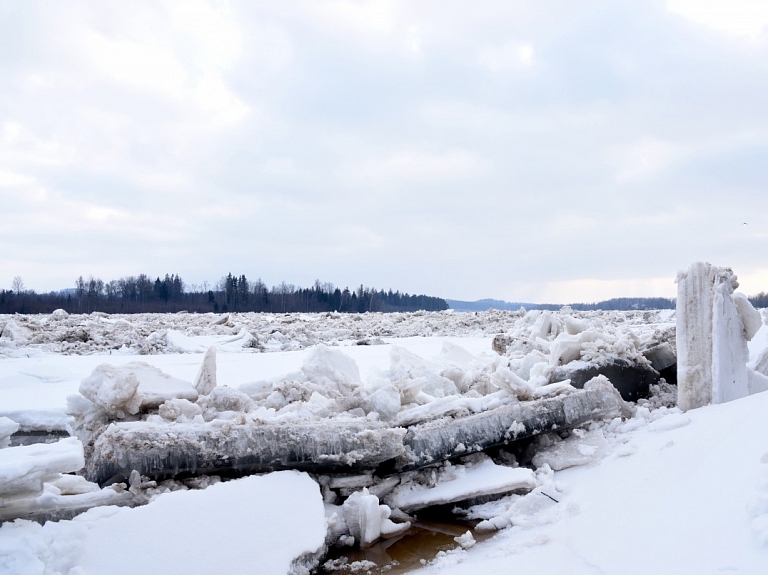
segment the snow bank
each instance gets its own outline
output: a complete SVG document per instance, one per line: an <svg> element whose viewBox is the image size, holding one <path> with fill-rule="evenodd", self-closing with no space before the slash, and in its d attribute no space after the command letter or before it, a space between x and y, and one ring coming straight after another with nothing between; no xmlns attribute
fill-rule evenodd
<svg viewBox="0 0 768 575"><path fill-rule="evenodd" d="M656 422L629 430L609 439L615 451L591 467L575 467L555 473L548 487L540 487L524 497L512 497L475 508L472 516L508 529L469 550L441 554L425 572L446 575L473 575L477 573L506 573L512 564L521 573L551 572L590 575L597 572L642 575L649 573L714 573L733 572L756 574L768 572L768 518L768 423L768 392L722 404L709 406L682 414L660 410Z"/></svg>
<svg viewBox="0 0 768 575"><path fill-rule="evenodd" d="M122 575L141 573L161 573L165 575L188 575L192 573L307 573L315 555L323 546L326 530L324 511L318 485L305 474L289 471L215 484L203 490L174 492L159 496L149 505L132 509L110 507L93 509L70 521L49 522L42 526L28 521L8 522L0 527L0 573L80 573Z"/></svg>

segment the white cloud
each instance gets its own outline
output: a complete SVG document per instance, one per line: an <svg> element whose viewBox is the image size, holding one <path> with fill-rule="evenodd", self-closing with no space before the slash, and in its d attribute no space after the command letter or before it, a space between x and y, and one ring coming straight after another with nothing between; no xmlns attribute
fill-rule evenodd
<svg viewBox="0 0 768 575"><path fill-rule="evenodd" d="M674 143L654 139L644 138L618 150L617 157L617 180L621 182L653 176L685 157L688 150L684 146Z"/></svg>
<svg viewBox="0 0 768 575"><path fill-rule="evenodd" d="M34 178L17 173L0 171L0 187L9 187L26 186L34 183L35 182Z"/></svg>
<svg viewBox="0 0 768 575"><path fill-rule="evenodd" d="M763 0L667 0L667 9L696 23L712 29L742 37L754 42L765 38L766 27L768 23L768 4Z"/></svg>
<svg viewBox="0 0 768 575"><path fill-rule="evenodd" d="M394 153L381 158L370 158L354 164L344 166L339 172L342 177L356 183L364 182L371 183L384 181L389 183L424 182L441 182L457 178L468 178L485 172L489 166L487 161L466 150L455 150L443 152L429 152L421 150L408 150Z"/></svg>
<svg viewBox="0 0 768 575"><path fill-rule="evenodd" d="M501 45L495 46L486 46L480 49L478 60L480 64L495 73L518 69L523 69L534 64L534 47L527 43L511 40Z"/></svg>

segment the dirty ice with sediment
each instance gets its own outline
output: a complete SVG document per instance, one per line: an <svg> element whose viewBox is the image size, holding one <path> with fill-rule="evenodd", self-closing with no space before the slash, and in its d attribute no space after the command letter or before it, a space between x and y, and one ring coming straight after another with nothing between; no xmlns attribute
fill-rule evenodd
<svg viewBox="0 0 768 575"><path fill-rule="evenodd" d="M669 370L674 364L679 319L673 311L579 312L565 308L557 312L406 313L390 314L180 314L0 316L0 573L100 574L145 571L169 574L242 572L305 573L315 570L376 573L399 568L396 563L327 559L328 552L373 546L407 536L424 513L439 510L470 526L450 547L424 555L418 568L426 573L680 573L768 573L768 393L768 330L765 313L725 315L726 328L714 327L716 347L729 329L746 325L752 337L745 345L744 393L732 401L681 411ZM498 439L482 446L472 438L498 425L506 425ZM743 303L725 288L713 297Z"/></svg>

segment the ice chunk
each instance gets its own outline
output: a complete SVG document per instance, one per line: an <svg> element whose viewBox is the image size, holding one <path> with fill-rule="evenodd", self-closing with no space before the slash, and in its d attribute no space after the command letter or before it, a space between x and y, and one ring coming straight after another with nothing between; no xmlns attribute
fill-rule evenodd
<svg viewBox="0 0 768 575"><path fill-rule="evenodd" d="M136 414L139 410L141 401L136 392L140 383L135 373L107 364L103 364L96 367L90 376L84 379L81 383L79 390L82 395L103 409L109 414L119 417L123 417L127 414Z"/></svg>
<svg viewBox="0 0 768 575"><path fill-rule="evenodd" d="M598 460L610 453L610 447L600 429L583 433L575 433L570 437L538 451L531 462L538 468L548 465L552 470L556 471L575 466L588 464Z"/></svg>
<svg viewBox="0 0 768 575"><path fill-rule="evenodd" d="M732 293L732 298L742 321L744 336L748 341L752 340L762 326L762 318L759 311L756 310L749 301L746 295L740 292Z"/></svg>
<svg viewBox="0 0 768 575"><path fill-rule="evenodd" d="M66 438L55 443L47 444L41 443L24 446L13 447L0 450L0 497L15 494L40 492L45 481L56 477L61 473L67 473L80 470L85 464L82 442L75 438Z"/></svg>
<svg viewBox="0 0 768 575"><path fill-rule="evenodd" d="M548 311L540 312L531 329L530 333L530 337L534 339L538 337L546 340L553 330L554 324L552 314ZM528 312L532 314L537 312Z"/></svg>
<svg viewBox="0 0 768 575"><path fill-rule="evenodd" d="M61 432L68 431L73 422L73 418L67 414L65 409L45 409L23 410L10 410L6 411L0 408L0 416L4 416L19 424L21 431L45 431L50 432L57 431Z"/></svg>
<svg viewBox="0 0 768 575"><path fill-rule="evenodd" d="M211 345L206 352L202 363L193 384L199 395L208 395L217 386L216 373L216 347Z"/></svg>
<svg viewBox="0 0 768 575"><path fill-rule="evenodd" d="M490 381L498 388L503 389L515 396L521 399L531 399L534 395L534 386L520 377L507 367L500 365L491 376Z"/></svg>
<svg viewBox="0 0 768 575"><path fill-rule="evenodd" d="M459 390L453 381L440 375L438 366L403 348L393 346L390 352L390 378L396 382L402 380L418 380L423 392L434 398L441 398L451 395L459 394ZM426 379L424 383L422 378Z"/></svg>
<svg viewBox="0 0 768 575"><path fill-rule="evenodd" d="M367 488L361 491L353 493L344 503L342 507L344 518L350 532L362 548L368 547L380 538L381 534L382 513L377 497L369 494Z"/></svg>
<svg viewBox="0 0 768 575"><path fill-rule="evenodd" d="M155 367L141 362L132 362L123 366L137 375L139 386L136 393L140 400L140 409L156 408L167 400L176 398L189 400L193 402L197 400L198 394L190 382L175 378Z"/></svg>
<svg viewBox="0 0 768 575"><path fill-rule="evenodd" d="M69 317L69 313L62 309L56 309L51 313L50 318L52 320L58 321L59 320L63 320Z"/></svg>
<svg viewBox="0 0 768 575"><path fill-rule="evenodd" d="M768 376L765 375L757 371L747 368L748 388L749 394L760 393L768 390Z"/></svg>
<svg viewBox="0 0 768 575"><path fill-rule="evenodd" d="M535 487L536 483L533 471L525 468L512 468L495 464L489 457L472 466L450 466L447 472L443 470L435 485L431 487L412 482L399 485L384 501L392 507L396 507L405 511L417 510L427 507L463 501L483 496L523 490L527 491Z"/></svg>
<svg viewBox="0 0 768 575"><path fill-rule="evenodd" d="M20 326L15 320L9 320L5 325L0 333L0 338L8 340L17 343L26 343L32 335L32 331L28 328L24 326Z"/></svg>
<svg viewBox="0 0 768 575"><path fill-rule="evenodd" d="M396 416L401 406L401 399L400 392L391 385L387 383L372 393L367 397L367 401L371 410L377 412L383 420L390 420Z"/></svg>
<svg viewBox="0 0 768 575"><path fill-rule="evenodd" d="M60 492L61 495L77 495L87 493L96 492L100 490L97 484L87 481L84 477L77 475L65 474L51 482Z"/></svg>
<svg viewBox="0 0 768 575"><path fill-rule="evenodd" d="M0 417L0 448L7 447L10 443L10 436L14 433L19 429L19 424L16 422L6 417Z"/></svg>
<svg viewBox="0 0 768 575"><path fill-rule="evenodd" d="M674 348L667 342L662 342L643 351L643 355L650 361L651 365L655 370L660 371L676 364L677 360Z"/></svg>
<svg viewBox="0 0 768 575"><path fill-rule="evenodd" d="M599 390L612 394L615 398L620 407L621 415L626 418L632 416L632 410L629 404L625 402L619 392L610 380L605 375L598 375L589 380L583 385L583 389L596 391Z"/></svg>
<svg viewBox="0 0 768 575"><path fill-rule="evenodd" d="M471 532L467 531L462 535L454 538L457 544L464 549L468 549L474 546L476 542Z"/></svg>
<svg viewBox="0 0 768 575"><path fill-rule="evenodd" d="M227 387L215 387L204 401L206 405L220 411L225 411L248 412L253 406L253 400L246 394L240 391Z"/></svg>
<svg viewBox="0 0 768 575"><path fill-rule="evenodd" d="M745 330L742 319L732 297L735 280L735 275L731 281L724 281L715 287L712 331L712 402L721 403L748 396L748 385L746 367L749 355Z"/></svg>
<svg viewBox="0 0 768 575"><path fill-rule="evenodd" d="M85 397L105 410L108 414L122 418L126 414L136 414L141 409L157 407L168 399L181 398L193 401L197 400L197 393L190 383L174 378L155 367L143 362L131 362L121 366L115 366L108 364L102 364L96 367L90 376L84 379L80 386L80 393Z"/></svg>
<svg viewBox="0 0 768 575"><path fill-rule="evenodd" d="M0 507L0 521L6 521L16 519L24 519L41 521L68 519L94 507L112 505L122 505L129 504L134 500L131 493L110 488L99 489L97 485L87 482L81 477L73 475L62 475L61 478L73 478L81 480L83 484L75 486L73 481L69 486L73 488L68 494L58 488L61 479L44 484L44 491L40 494L20 496L5 499Z"/></svg>
<svg viewBox="0 0 768 575"><path fill-rule="evenodd" d="M561 366L580 358L582 349L582 343L580 335L570 335L566 333L562 333L553 341L550 347L550 364L554 366Z"/></svg>
<svg viewBox="0 0 768 575"><path fill-rule="evenodd" d="M562 393L570 393L577 390L571 383L569 379L537 387L533 391L533 396L536 398L541 398L558 395Z"/></svg>
<svg viewBox="0 0 768 575"><path fill-rule="evenodd" d="M301 367L301 371L310 381L336 389L344 395L350 394L361 385L360 373L357 365L353 359L339 351L333 350L323 345L319 345L314 348Z"/></svg>
<svg viewBox="0 0 768 575"><path fill-rule="evenodd" d="M576 335L586 330L588 326L586 321L568 316L564 317L566 332L571 335Z"/></svg>
<svg viewBox="0 0 768 575"><path fill-rule="evenodd" d="M185 399L178 399L174 398L166 401L159 406L159 415L170 422L180 418L188 420L192 420L196 415L202 415L202 408L197 404Z"/></svg>

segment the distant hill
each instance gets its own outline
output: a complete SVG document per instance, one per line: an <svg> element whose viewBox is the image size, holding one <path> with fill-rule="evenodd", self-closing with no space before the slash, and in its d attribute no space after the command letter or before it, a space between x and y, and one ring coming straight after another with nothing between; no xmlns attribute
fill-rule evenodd
<svg viewBox="0 0 768 575"><path fill-rule="evenodd" d="M675 298L614 298L594 303L574 303L568 304L571 308L578 311L597 310L642 310L675 309ZM502 300L488 299L483 299L472 302L467 301L444 299L449 307L456 311L483 311L491 309L516 311L523 307L527 310L558 310L566 304L539 304L519 302L507 302Z"/></svg>

